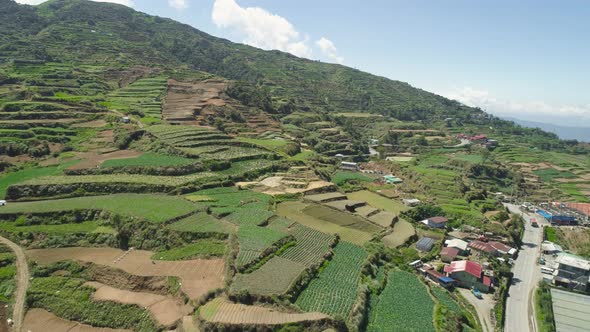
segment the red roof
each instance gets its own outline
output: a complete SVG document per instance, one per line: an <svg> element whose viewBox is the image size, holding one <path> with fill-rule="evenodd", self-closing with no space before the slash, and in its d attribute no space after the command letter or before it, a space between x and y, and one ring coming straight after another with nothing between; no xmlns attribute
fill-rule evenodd
<svg viewBox="0 0 590 332"><path fill-rule="evenodd" d="M495 241L491 241L487 243L496 250L499 251L507 253L513 248L500 242Z"/></svg>
<svg viewBox="0 0 590 332"><path fill-rule="evenodd" d="M486 276L484 276L483 279L483 284L489 287L491 286L491 281L490 277Z"/></svg>
<svg viewBox="0 0 590 332"><path fill-rule="evenodd" d="M488 253L492 253L496 251L497 250L488 243L476 240L473 241L471 241L468 245L469 247L479 251L483 251Z"/></svg>
<svg viewBox="0 0 590 332"><path fill-rule="evenodd" d="M471 261L453 261L452 263L444 267L444 272L451 274L458 272L466 272L476 277L477 278L481 278L482 269L481 265L475 262Z"/></svg>
<svg viewBox="0 0 590 332"><path fill-rule="evenodd" d="M448 221L448 218L438 216L436 217L432 217L428 219L431 222L436 224L445 223Z"/></svg>
<svg viewBox="0 0 590 332"><path fill-rule="evenodd" d="M436 278L440 278L445 276L444 275L437 271L433 269L431 270L427 270L426 273Z"/></svg>
<svg viewBox="0 0 590 332"><path fill-rule="evenodd" d="M449 256L454 258L454 257L458 256L460 251L458 248L452 247L443 247L440 253L441 256Z"/></svg>

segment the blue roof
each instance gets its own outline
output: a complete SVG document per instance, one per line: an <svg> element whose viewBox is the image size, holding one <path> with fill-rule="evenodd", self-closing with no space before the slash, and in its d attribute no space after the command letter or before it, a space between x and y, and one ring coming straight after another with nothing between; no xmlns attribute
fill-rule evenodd
<svg viewBox="0 0 590 332"><path fill-rule="evenodd" d="M551 219L552 217L553 216L549 213L543 210L539 209L537 211L538 215L539 214L545 218L547 219Z"/></svg>
<svg viewBox="0 0 590 332"><path fill-rule="evenodd" d="M450 283L456 281L452 278L448 277L441 277L437 279L445 283Z"/></svg>

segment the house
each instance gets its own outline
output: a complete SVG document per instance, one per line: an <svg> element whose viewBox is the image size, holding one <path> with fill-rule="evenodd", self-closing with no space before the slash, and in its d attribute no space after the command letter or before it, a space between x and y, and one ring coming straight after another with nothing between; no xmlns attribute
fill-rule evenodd
<svg viewBox="0 0 590 332"><path fill-rule="evenodd" d="M445 227L447 222L448 222L448 218L438 216L436 217L432 217L421 221L421 223L422 223L432 228L436 228L438 229L443 228Z"/></svg>
<svg viewBox="0 0 590 332"><path fill-rule="evenodd" d="M390 174L391 175L387 175L383 176L383 180L384 180L386 184L396 184L404 182L401 179Z"/></svg>
<svg viewBox="0 0 590 332"><path fill-rule="evenodd" d="M487 140L487 136L482 134L478 134L480 135L475 135L471 137L469 137L469 140L472 142L478 142L485 143Z"/></svg>
<svg viewBox="0 0 590 332"><path fill-rule="evenodd" d="M340 164L340 169L345 170L354 171L358 171L359 169L358 163L354 162L350 162L342 161Z"/></svg>
<svg viewBox="0 0 590 332"><path fill-rule="evenodd" d="M441 261L448 263L452 262L453 261L457 259L455 258L459 255L460 251L458 248L450 247L443 247L440 253L441 259Z"/></svg>
<svg viewBox="0 0 590 332"><path fill-rule="evenodd" d="M468 247L473 249L477 251L484 252L491 255L496 256L500 256L505 255L514 256L518 250L500 242L494 241L484 242L477 240L469 242Z"/></svg>
<svg viewBox="0 0 590 332"><path fill-rule="evenodd" d="M459 250L459 255L463 255L467 254L468 248L468 242L464 241L460 239L454 238L455 239L450 239L445 241L445 246L451 248L455 248Z"/></svg>
<svg viewBox="0 0 590 332"><path fill-rule="evenodd" d="M431 251L435 243L435 239L427 237L422 237L416 244L416 248L421 251L426 252L427 252Z"/></svg>
<svg viewBox="0 0 590 332"><path fill-rule="evenodd" d="M418 205L422 202L420 200L416 199L402 199L402 203L407 206L413 207Z"/></svg>
<svg viewBox="0 0 590 332"><path fill-rule="evenodd" d="M554 279L555 283L561 285L574 289L585 291L587 291L590 283L590 261L578 256L566 253L560 253L556 260L557 270L554 274L555 278Z"/></svg>
<svg viewBox="0 0 590 332"><path fill-rule="evenodd" d="M489 276L483 275L483 271L482 267L479 263L471 261L454 261L444 267L444 271L447 275L449 277L455 280L457 285L464 288L475 288L482 292L489 293L492 287L492 281Z"/></svg>

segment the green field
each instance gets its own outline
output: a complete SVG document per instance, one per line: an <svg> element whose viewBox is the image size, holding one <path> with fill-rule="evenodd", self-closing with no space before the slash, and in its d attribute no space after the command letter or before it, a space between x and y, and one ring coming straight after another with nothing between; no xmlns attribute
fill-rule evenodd
<svg viewBox="0 0 590 332"><path fill-rule="evenodd" d="M137 166L140 167L155 167L178 166L182 166L191 164L196 162L195 160L176 156L165 155L153 153L145 153L137 158L113 159L107 160L102 163L100 167L102 168L123 167Z"/></svg>
<svg viewBox="0 0 590 332"><path fill-rule="evenodd" d="M342 185L349 181L368 182L373 182L374 178L368 176L360 173L355 172L343 171L338 171L332 176L331 181L337 185Z"/></svg>
<svg viewBox="0 0 590 332"><path fill-rule="evenodd" d="M361 201L365 201L370 205L376 208L396 214L398 214L404 211L408 210L408 208L400 202L395 200L390 199L373 192L367 190L357 191L358 192L347 193L348 198L352 200Z"/></svg>
<svg viewBox="0 0 590 332"><path fill-rule="evenodd" d="M202 239L185 246L164 251L156 252L152 257L153 259L160 260L183 260L195 258L220 257L224 255L226 248L226 244L224 241L213 239Z"/></svg>
<svg viewBox="0 0 590 332"><path fill-rule="evenodd" d="M3 213L35 213L68 211L90 209L103 210L122 215L141 218L158 223L183 215L187 214L198 209L197 205L179 197L162 195L138 194L113 194L106 196L82 197L54 200L42 201L9 203L9 204L0 208L0 218Z"/></svg>
<svg viewBox="0 0 590 332"><path fill-rule="evenodd" d="M331 245L335 241L335 236L323 233L300 224L295 224L290 228L289 233L295 237L296 241L296 245L285 250L280 256L308 267L320 263L330 249Z"/></svg>
<svg viewBox="0 0 590 332"><path fill-rule="evenodd" d="M157 185L174 187L194 182L205 179L212 179L216 178L215 173L205 172L182 176L165 176L145 175L131 174L103 175L84 175L56 176L42 177L27 181L21 184L40 185L63 184L100 183L120 183Z"/></svg>
<svg viewBox="0 0 590 332"><path fill-rule="evenodd" d="M52 166L40 168L30 168L21 170L14 172L8 173L0 177L0 197L4 198L7 188L12 185L15 184L35 179L37 178L61 174L64 169L78 162L79 161L71 161L58 166Z"/></svg>
<svg viewBox="0 0 590 332"><path fill-rule="evenodd" d="M339 315L344 318L348 317L352 306L357 296L358 285L361 273L361 268L367 256L363 248L346 242L340 242L334 249L334 256L327 266L319 275L315 280L314 278L297 299L295 304L303 310L310 312L317 311L331 315Z"/></svg>
<svg viewBox="0 0 590 332"><path fill-rule="evenodd" d="M234 227L227 222L217 219L203 212L202 213L198 213L178 221L168 226L171 229L175 231L193 233L219 233L228 234L234 232Z"/></svg>
<svg viewBox="0 0 590 332"><path fill-rule="evenodd" d="M372 316L373 320L369 322L367 330L371 332L391 331L393 326L398 331L434 332L433 317L434 302L430 296L426 288L415 275L404 271L391 271L385 288L381 294L374 308L375 312Z"/></svg>
<svg viewBox="0 0 590 332"><path fill-rule="evenodd" d="M266 263L252 273L246 274L237 274L231 288L231 292L238 292L242 290L248 290L251 294L264 295L279 295L285 293L290 287L298 276L304 271L305 267L301 265L284 258L275 256Z"/></svg>

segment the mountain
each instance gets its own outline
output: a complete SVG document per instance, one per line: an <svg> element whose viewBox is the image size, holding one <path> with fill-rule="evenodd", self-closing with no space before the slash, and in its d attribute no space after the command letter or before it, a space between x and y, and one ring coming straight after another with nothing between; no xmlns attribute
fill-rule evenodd
<svg viewBox="0 0 590 332"><path fill-rule="evenodd" d="M466 117L476 110L434 94L413 87L406 83L373 75L343 66L304 59L278 51L265 51L212 36L191 27L172 20L144 14L120 5L79 0L52 0L36 7L17 5L11 0L0 0L0 29L10 32L3 36L0 58L96 62L115 61L120 65L146 64L161 65L168 68L186 67L211 73L230 79L250 82L269 92L278 103L286 103L292 101L302 109L311 111L366 112L390 115L401 120L425 120L434 117Z"/></svg>
<svg viewBox="0 0 590 332"><path fill-rule="evenodd" d="M522 126L533 128L539 128L545 131L553 133L557 135L562 139L576 140L584 142L590 142L590 127L578 127L562 126L548 123L532 121L517 119L519 118L507 117L502 117L507 120L512 121Z"/></svg>

